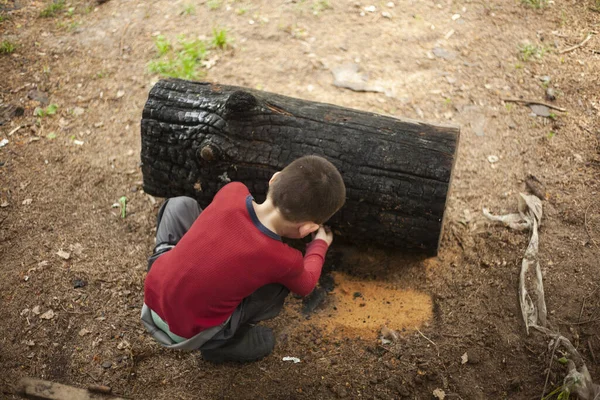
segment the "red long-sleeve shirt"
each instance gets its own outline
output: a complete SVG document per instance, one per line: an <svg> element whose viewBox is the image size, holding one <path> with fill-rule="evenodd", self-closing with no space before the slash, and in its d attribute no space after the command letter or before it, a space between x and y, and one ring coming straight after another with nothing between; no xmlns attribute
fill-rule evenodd
<svg viewBox="0 0 600 400"><path fill-rule="evenodd" d="M220 324L228 318L243 299L262 286L272 283L281 283L296 294L306 295L311 292L319 279L328 245L324 240L314 240L307 247L305 256L281 242L281 238L260 223L252 205L252 198L246 186L238 182L227 184L218 192L213 201L200 215L188 231L174 248L161 256L155 261L145 280L145 304L167 323L171 332L185 338L190 338L201 331Z"/></svg>

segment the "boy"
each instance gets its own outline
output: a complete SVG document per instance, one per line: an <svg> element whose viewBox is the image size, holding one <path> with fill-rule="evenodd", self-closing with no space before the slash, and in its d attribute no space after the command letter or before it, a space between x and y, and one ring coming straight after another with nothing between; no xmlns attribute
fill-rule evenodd
<svg viewBox="0 0 600 400"><path fill-rule="evenodd" d="M197 202L189 197L178 197L167 200L159 210L155 250L149 261L149 271L145 283L145 303L142 310L142 321L153 337L166 347L189 350L200 349L205 360L217 363L228 361L249 362L261 359L271 353L275 342L272 330L255 323L278 316L289 291L305 296L313 290L320 276L326 252L333 239L331 231L321 225L344 205L346 190L340 173L329 161L317 156L306 156L296 160L271 178L266 200L261 204L255 203L246 186L236 181L224 186L205 210L201 210ZM302 238L316 231L307 247L305 256L281 242L281 237Z"/></svg>

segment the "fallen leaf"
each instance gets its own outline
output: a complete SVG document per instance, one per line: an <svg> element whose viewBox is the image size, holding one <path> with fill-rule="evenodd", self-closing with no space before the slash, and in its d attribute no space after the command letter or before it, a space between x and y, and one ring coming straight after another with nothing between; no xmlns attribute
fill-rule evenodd
<svg viewBox="0 0 600 400"><path fill-rule="evenodd" d="M76 243L69 246L70 249L75 255L80 256L81 256L83 251L83 247L80 243Z"/></svg>
<svg viewBox="0 0 600 400"><path fill-rule="evenodd" d="M84 114L85 110L83 108L79 107L75 107L72 112L74 116L80 116Z"/></svg>
<svg viewBox="0 0 600 400"><path fill-rule="evenodd" d="M64 260L68 260L70 257L70 253L67 252L62 250L59 250L56 254L60 257L64 259Z"/></svg>
<svg viewBox="0 0 600 400"><path fill-rule="evenodd" d="M79 336L82 337L90 333L91 333L91 331L85 328L82 328L78 333Z"/></svg>
<svg viewBox="0 0 600 400"><path fill-rule="evenodd" d="M40 313L40 306L36 306L31 310L35 315L39 315Z"/></svg>
<svg viewBox="0 0 600 400"><path fill-rule="evenodd" d="M433 391L433 395L439 400L444 400L446 396L445 392L441 389L438 388Z"/></svg>
<svg viewBox="0 0 600 400"><path fill-rule="evenodd" d="M44 313L45 314L40 315L40 318L43 319L49 320L53 318L55 315L54 311L51 309Z"/></svg>
<svg viewBox="0 0 600 400"><path fill-rule="evenodd" d="M128 341L124 340L117 345L117 348L120 350L122 350L130 347L130 343Z"/></svg>

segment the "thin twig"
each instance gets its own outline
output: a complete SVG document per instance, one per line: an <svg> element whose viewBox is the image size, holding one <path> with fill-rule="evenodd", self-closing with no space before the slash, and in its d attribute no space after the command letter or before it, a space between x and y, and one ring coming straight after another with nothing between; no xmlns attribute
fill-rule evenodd
<svg viewBox="0 0 600 400"><path fill-rule="evenodd" d="M438 353L438 358L439 356L439 349L436 343L434 342L426 336L416 327L415 326L416 331L424 338L432 344L434 345Z"/></svg>
<svg viewBox="0 0 600 400"><path fill-rule="evenodd" d="M578 323L582 322L581 321L582 314L584 309L587 298L587 295L583 300L578 319Z"/></svg>
<svg viewBox="0 0 600 400"><path fill-rule="evenodd" d="M552 353L550 358L550 362L548 368L548 370L545 381L545 384L543 388L542 394L540 398L542 400L544 400L545 392L548 383L549 377L551 371L552 363L554 356L556 350L560 342L558 339L555 339L555 343L553 347Z"/></svg>
<svg viewBox="0 0 600 400"><path fill-rule="evenodd" d="M503 98L502 100L506 102L510 102L526 104L533 104L542 105L552 109L554 109L558 111L564 112L568 111L564 108L560 107L554 105L539 101L535 100L522 99L510 98Z"/></svg>
<svg viewBox="0 0 600 400"><path fill-rule="evenodd" d="M131 23L131 21L129 21L126 25L121 36L120 41L119 56L122 57L123 53L123 44L124 38Z"/></svg>
<svg viewBox="0 0 600 400"><path fill-rule="evenodd" d="M558 52L560 53L558 54L563 54L574 50L585 45L591 38L592 36L593 35L589 34L588 35L582 42L578 44L562 50Z"/></svg>
<svg viewBox="0 0 600 400"><path fill-rule="evenodd" d="M9 135L7 136L11 136L15 133L24 126L18 126L7 134Z"/></svg>
<svg viewBox="0 0 600 400"><path fill-rule="evenodd" d="M586 209L584 217L584 225L586 232L588 235L592 243L597 247L599 247L597 243L596 243L589 230L588 224L587 222L587 218L590 207L595 203L593 202L591 203L590 203Z"/></svg>

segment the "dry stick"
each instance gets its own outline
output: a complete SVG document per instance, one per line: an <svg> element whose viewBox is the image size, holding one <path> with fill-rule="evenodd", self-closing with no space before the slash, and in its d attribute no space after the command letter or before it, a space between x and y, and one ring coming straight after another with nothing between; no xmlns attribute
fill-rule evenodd
<svg viewBox="0 0 600 400"><path fill-rule="evenodd" d="M503 98L502 100L506 102L510 102L526 104L533 104L542 105L547 107L553 109L563 112L564 112L568 111L564 108L543 102L535 100L522 99L510 98Z"/></svg>
<svg viewBox="0 0 600 400"><path fill-rule="evenodd" d="M552 353L550 358L550 362L548 367L548 371L546 377L545 383L540 400L544 400L545 391L548 383L549 377L551 370L552 363L554 356L556 350L560 342L558 339L553 339L555 340L555 344L554 344Z"/></svg>
<svg viewBox="0 0 600 400"><path fill-rule="evenodd" d="M578 44L562 50L558 52L560 53L558 54L563 54L574 50L585 45L591 38L592 36L593 35L589 34L588 35L582 42Z"/></svg>
<svg viewBox="0 0 600 400"><path fill-rule="evenodd" d="M589 230L588 224L587 222L587 218L590 207L595 203L593 202L591 203L590 203L586 209L584 217L584 225L586 232L588 235L592 243L597 247L599 247L597 243L596 243Z"/></svg>
<svg viewBox="0 0 600 400"><path fill-rule="evenodd" d="M580 323L581 322L581 318L585 305L587 299L587 295L583 300L578 319L578 322L576 323Z"/></svg>
<svg viewBox="0 0 600 400"><path fill-rule="evenodd" d="M12 136L15 133L24 126L19 126L17 127L8 133L8 136Z"/></svg>
<svg viewBox="0 0 600 400"><path fill-rule="evenodd" d="M438 353L438 358L439 356L439 349L435 342L434 342L426 336L416 327L415 328L420 335L432 344L434 345Z"/></svg>
<svg viewBox="0 0 600 400"><path fill-rule="evenodd" d="M126 25L121 36L120 41L119 56L122 57L123 53L123 41L129 27L131 23L131 21L129 21Z"/></svg>

